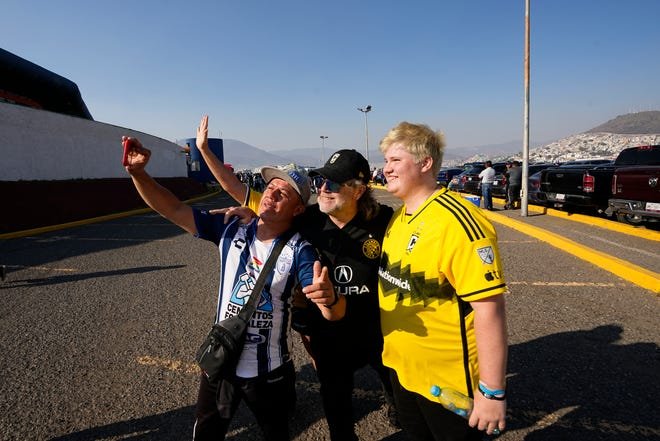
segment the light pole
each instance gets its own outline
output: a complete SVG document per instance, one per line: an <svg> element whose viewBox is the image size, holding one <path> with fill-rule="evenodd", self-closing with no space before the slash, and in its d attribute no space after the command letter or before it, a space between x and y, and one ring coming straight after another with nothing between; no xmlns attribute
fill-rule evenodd
<svg viewBox="0 0 660 441"><path fill-rule="evenodd" d="M368 126L368 122L367 113L371 111L373 106L369 105L365 106L367 107L362 108L358 108L358 110L364 113L365 118L365 122L366 144L366 158L369 163L369 145Z"/></svg>
<svg viewBox="0 0 660 441"><path fill-rule="evenodd" d="M529 147L529 115L530 93L530 0L525 0L525 43L524 66L524 112L523 121L524 125L523 130L523 160L521 195L521 217L528 217L528 193Z"/></svg>
<svg viewBox="0 0 660 441"><path fill-rule="evenodd" d="M324 145L325 139L328 139L328 136L321 135L320 138L322 141L321 160L320 166L322 167L324 163L325 158L324 149Z"/></svg>

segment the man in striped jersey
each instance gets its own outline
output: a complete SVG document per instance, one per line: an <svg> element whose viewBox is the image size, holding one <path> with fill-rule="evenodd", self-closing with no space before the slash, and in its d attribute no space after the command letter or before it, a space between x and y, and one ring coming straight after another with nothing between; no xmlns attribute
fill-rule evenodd
<svg viewBox="0 0 660 441"><path fill-rule="evenodd" d="M506 413L505 386L507 347L504 294L506 290L499 255L495 230L479 209L458 195L438 186L435 178L440 167L444 148L444 137L427 126L402 122L390 131L381 142L380 148L385 157L384 173L388 191L402 200L404 204L394 215L386 230L379 269L379 299L384 340L383 363L393 369L392 382L396 406L403 429L415 440L479 440L485 430L489 435L504 430ZM463 417L444 400L451 389L474 400L473 406L457 403L457 407L465 406Z"/></svg>
<svg viewBox="0 0 660 441"><path fill-rule="evenodd" d="M245 344L235 371L232 375L226 375L216 384L211 384L205 375L201 375L193 440L220 440L224 438L232 417L241 401L245 401L254 414L266 440L288 440L288 412L295 399L295 372L291 356L290 324L292 295L295 288L301 286L308 299L315 304L326 320L339 320L345 314L345 300L336 294L328 276L327 268L322 268L314 248L296 232L288 241L278 258L272 274L268 275L257 309L248 326ZM246 224L233 220L225 224L224 217L194 209L178 200L174 195L151 178L145 170L151 153L135 139L130 139L132 145L126 169L139 193L148 205L169 220L195 236L216 243L220 253L220 281L216 317L217 321L236 315L248 299L255 282L276 241L292 227L294 218L304 212L310 193L308 177L294 171L287 173L271 167L264 167L261 172L267 185L259 206L259 217Z"/></svg>

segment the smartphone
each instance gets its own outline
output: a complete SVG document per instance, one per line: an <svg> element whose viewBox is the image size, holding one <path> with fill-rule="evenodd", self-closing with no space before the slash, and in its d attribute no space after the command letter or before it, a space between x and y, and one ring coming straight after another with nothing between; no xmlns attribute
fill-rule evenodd
<svg viewBox="0 0 660 441"><path fill-rule="evenodd" d="M132 140L131 139L127 139L123 141L123 157L122 162L123 166L128 166L129 164L128 159L128 155L131 149L133 149L134 145Z"/></svg>

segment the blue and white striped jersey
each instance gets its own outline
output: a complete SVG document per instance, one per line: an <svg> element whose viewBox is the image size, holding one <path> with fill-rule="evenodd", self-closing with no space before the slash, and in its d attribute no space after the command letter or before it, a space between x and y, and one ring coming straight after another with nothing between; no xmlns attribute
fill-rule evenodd
<svg viewBox="0 0 660 441"><path fill-rule="evenodd" d="M236 370L237 377L250 378L270 372L290 360L291 344L289 336L293 290L297 285L306 286L312 283L314 262L318 259L318 255L312 246L296 233L291 238L283 249L276 263L273 273L267 278L258 307L248 327L246 342ZM223 216L209 214L205 211L194 209L194 216L199 238L211 241L218 245L220 256L220 276L216 320L219 321L238 314L247 300L263 266L275 242L263 243L256 238L257 220L243 226L237 219L225 225Z"/></svg>

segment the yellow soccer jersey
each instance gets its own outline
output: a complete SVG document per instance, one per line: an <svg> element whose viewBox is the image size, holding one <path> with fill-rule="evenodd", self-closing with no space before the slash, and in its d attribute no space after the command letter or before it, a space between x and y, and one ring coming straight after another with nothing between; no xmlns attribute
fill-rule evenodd
<svg viewBox="0 0 660 441"><path fill-rule="evenodd" d="M248 186L247 188L246 199L244 205L251 209L253 212L258 213L259 211L259 206L262 195L263 194L253 189Z"/></svg>
<svg viewBox="0 0 660 441"><path fill-rule="evenodd" d="M506 289L503 277L494 228L477 207L457 194L441 189L433 194L414 214L405 215L405 205L395 213L386 232L379 271L379 299L384 340L383 363L396 371L402 386L431 400L438 400L429 393L431 386L450 387L470 396L478 381L478 363L473 323L474 313L469 302L504 293Z"/></svg>

